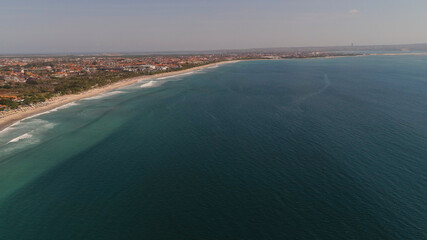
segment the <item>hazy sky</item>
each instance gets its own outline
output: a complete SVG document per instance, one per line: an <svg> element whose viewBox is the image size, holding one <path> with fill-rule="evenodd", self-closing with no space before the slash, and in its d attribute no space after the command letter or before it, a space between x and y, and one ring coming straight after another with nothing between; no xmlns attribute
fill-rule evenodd
<svg viewBox="0 0 427 240"><path fill-rule="evenodd" d="M314 46L349 45L353 42L357 45L415 43L427 43L427 0L245 0L138 0L1 0L0 9L0 53L103 52L140 51L198 50L271 47Z"/></svg>

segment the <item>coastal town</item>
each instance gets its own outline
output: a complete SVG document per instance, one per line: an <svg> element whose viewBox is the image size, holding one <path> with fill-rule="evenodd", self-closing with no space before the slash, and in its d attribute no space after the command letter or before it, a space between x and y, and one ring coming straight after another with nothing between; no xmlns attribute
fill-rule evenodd
<svg viewBox="0 0 427 240"><path fill-rule="evenodd" d="M218 62L238 60L303 58L343 56L348 54L321 52L281 52L263 53L251 52L249 53L224 53L189 55L160 55L122 56L118 55L72 56L0 56L0 111L4 112L22 107L41 103L52 97L69 94L74 94L110 84L127 78L176 71Z"/></svg>

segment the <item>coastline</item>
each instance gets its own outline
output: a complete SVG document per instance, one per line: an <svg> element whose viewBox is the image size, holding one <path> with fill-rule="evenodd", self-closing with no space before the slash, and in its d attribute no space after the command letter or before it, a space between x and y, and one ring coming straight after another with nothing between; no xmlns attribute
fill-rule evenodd
<svg viewBox="0 0 427 240"><path fill-rule="evenodd" d="M427 52L410 53L410 52L408 53L377 53L367 54L370 56L412 56L427 55Z"/></svg>
<svg viewBox="0 0 427 240"><path fill-rule="evenodd" d="M7 113L3 116L0 116L0 132L17 122L22 120L54 109L73 102L87 98L93 97L100 94L116 89L128 86L136 83L140 81L172 76L190 72L228 63L233 63L241 61L239 60L233 60L231 61L225 61L213 63L187 69L170 72L162 73L151 75L146 75L125 79L99 88L95 88L78 94L73 94L60 96L50 99L45 102L31 106L25 106L13 111L8 114Z"/></svg>
<svg viewBox="0 0 427 240"><path fill-rule="evenodd" d="M171 77L178 75L219 65L244 61L271 60L285 60L283 59L248 59L244 60L231 60L212 63L196 67L170 72L160 73L152 75L146 75L125 79L99 88L95 88L78 94L65 95L52 98L41 103L30 106L25 106L7 113L0 114L0 132L17 122L35 116L73 102L98 95L109 91L131 85L143 80L147 80L165 77ZM371 54L351 56L331 56L315 58L301 58L305 59L336 58L343 57L379 56L388 56L411 55L427 55L427 53L371 53Z"/></svg>

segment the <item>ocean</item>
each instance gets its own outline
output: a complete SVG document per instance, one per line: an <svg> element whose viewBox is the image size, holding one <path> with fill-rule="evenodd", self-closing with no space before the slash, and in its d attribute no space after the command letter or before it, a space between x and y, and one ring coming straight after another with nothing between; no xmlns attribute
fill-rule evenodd
<svg viewBox="0 0 427 240"><path fill-rule="evenodd" d="M0 240L120 239L427 239L427 56L364 56L342 58L248 61L223 65L173 77L154 79L73 103L37 116L23 120L0 132Z"/></svg>

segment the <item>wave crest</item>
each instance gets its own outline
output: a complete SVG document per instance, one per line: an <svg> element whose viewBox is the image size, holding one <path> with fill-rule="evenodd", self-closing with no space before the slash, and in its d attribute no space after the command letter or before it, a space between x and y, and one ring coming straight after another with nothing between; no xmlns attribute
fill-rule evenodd
<svg viewBox="0 0 427 240"><path fill-rule="evenodd" d="M112 92L108 92L104 93L91 97L83 99L81 100L95 100L115 95L125 93L124 91L110 91Z"/></svg>
<svg viewBox="0 0 427 240"><path fill-rule="evenodd" d="M147 82L141 85L140 87L142 88L146 88L155 87L160 85L160 83L156 81L151 81Z"/></svg>
<svg viewBox="0 0 427 240"><path fill-rule="evenodd" d="M12 143L14 143L24 139L28 139L32 137L34 135L28 134L30 133L26 133L13 139L8 142L7 144Z"/></svg>

